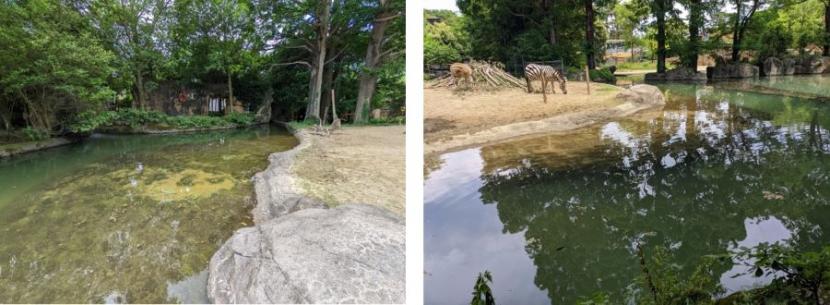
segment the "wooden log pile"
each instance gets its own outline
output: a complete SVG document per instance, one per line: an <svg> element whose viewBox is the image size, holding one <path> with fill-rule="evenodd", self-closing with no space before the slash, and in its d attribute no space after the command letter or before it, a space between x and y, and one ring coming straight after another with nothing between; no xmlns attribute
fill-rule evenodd
<svg viewBox="0 0 830 305"><path fill-rule="evenodd" d="M504 71L504 65L499 62L494 62L478 61L472 60L469 64L473 71L473 87L478 88L492 89L515 88L526 88L526 82L522 79L517 78ZM459 83L452 75L448 74L431 81L428 86L431 88L439 88L444 87L451 88L464 87L463 81Z"/></svg>

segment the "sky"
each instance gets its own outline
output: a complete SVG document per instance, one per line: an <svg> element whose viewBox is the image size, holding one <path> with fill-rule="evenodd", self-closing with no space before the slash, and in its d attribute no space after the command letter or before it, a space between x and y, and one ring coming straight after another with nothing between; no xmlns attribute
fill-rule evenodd
<svg viewBox="0 0 830 305"><path fill-rule="evenodd" d="M424 8L427 9L446 9L451 10L457 12L460 10L457 8L455 0L424 0Z"/></svg>

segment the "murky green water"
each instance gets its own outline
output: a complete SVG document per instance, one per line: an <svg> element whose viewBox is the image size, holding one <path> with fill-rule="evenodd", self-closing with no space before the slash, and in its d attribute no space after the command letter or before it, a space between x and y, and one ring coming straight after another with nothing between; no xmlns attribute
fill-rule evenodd
<svg viewBox="0 0 830 305"><path fill-rule="evenodd" d="M468 304L477 273L489 270L493 275L493 287L497 304L572 304L597 292L610 293L613 300L622 303L638 289L634 279L641 273L634 245L665 246L675 255L675 261L690 273L704 255L727 253L762 243L786 243L804 250L814 250L830 241L830 177L830 104L786 96L724 89L719 84L661 86L669 101L665 107L629 118L583 129L567 135L550 135L445 154L442 168L431 173L425 184L425 301L430 304ZM718 266L716 277L729 292L766 284L771 280L740 274L748 270L743 261ZM765 80L787 90L805 91L817 77L788 77L791 87L780 84L785 79Z"/></svg>
<svg viewBox="0 0 830 305"><path fill-rule="evenodd" d="M133 303L186 302L205 302L205 270L211 255L236 229L251 224L250 211L254 204L251 176L267 166L267 155L273 152L286 150L296 145L296 139L284 131L268 125L250 129L177 135L139 136L95 136L79 144L0 161L0 303L46 303L129 302Z"/></svg>

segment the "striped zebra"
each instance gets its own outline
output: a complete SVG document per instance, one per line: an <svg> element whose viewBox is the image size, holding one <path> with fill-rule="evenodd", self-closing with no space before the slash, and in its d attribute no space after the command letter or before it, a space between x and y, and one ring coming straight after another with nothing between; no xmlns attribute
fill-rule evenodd
<svg viewBox="0 0 830 305"><path fill-rule="evenodd" d="M533 88L530 81L539 80L542 82L542 90L545 103L546 101L546 93L547 83L550 82L552 91L555 95L555 89L553 86L553 82L558 82L563 94L567 94L566 83L567 85L567 78L559 71L548 65L528 64L525 68L525 75L528 93L533 93Z"/></svg>

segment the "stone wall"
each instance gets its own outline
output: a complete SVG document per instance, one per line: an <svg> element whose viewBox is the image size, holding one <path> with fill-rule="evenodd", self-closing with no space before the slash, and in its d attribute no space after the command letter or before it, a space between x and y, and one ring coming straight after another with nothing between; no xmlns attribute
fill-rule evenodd
<svg viewBox="0 0 830 305"><path fill-rule="evenodd" d="M821 57L811 56L797 59L790 58L781 59L773 57L767 58L762 65L762 74L766 76L805 74L817 74L830 73L830 57Z"/></svg>

